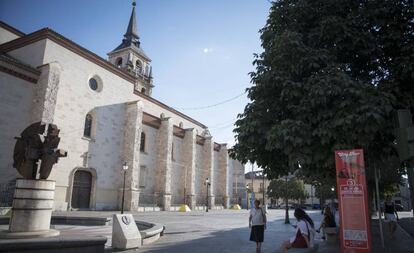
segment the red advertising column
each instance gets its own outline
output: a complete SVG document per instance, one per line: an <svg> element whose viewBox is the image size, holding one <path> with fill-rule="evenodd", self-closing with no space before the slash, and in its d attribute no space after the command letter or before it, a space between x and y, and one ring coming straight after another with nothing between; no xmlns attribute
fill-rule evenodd
<svg viewBox="0 0 414 253"><path fill-rule="evenodd" d="M368 200L363 151L362 149L356 149L354 150L345 150L335 151L337 189L339 205L340 225L340 229L341 253L372 253L370 218L368 208Z"/></svg>

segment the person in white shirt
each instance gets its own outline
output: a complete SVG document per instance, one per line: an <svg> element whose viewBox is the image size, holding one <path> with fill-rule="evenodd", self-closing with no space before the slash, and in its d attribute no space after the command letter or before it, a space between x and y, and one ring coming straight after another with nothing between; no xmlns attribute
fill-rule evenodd
<svg viewBox="0 0 414 253"><path fill-rule="evenodd" d="M314 224L311 218L307 215L305 211L299 208L296 208L294 214L294 215L298 222L297 222L295 234L289 241L285 241L282 245L282 250L286 251L291 248L312 248L314 245L314 241L315 233Z"/></svg>
<svg viewBox="0 0 414 253"><path fill-rule="evenodd" d="M250 209L249 224L250 229L251 227L250 241L252 241L256 242L256 253L260 253L261 249L261 245L264 240L264 231L266 227L267 220L265 212L260 206L260 201L255 199L254 204L254 208Z"/></svg>

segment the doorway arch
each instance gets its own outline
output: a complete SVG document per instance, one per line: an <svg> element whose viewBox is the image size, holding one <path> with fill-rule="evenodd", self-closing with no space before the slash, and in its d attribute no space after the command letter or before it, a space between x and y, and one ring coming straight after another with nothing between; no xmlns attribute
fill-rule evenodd
<svg viewBox="0 0 414 253"><path fill-rule="evenodd" d="M71 209L79 210L86 209L95 209L95 194L96 174L96 170L89 168L77 168L72 171L71 176L70 205Z"/></svg>

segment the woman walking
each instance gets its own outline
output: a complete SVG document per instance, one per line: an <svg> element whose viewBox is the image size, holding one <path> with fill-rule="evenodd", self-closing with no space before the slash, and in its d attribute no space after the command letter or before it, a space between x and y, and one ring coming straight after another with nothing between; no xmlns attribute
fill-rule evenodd
<svg viewBox="0 0 414 253"><path fill-rule="evenodd" d="M388 227L391 239L395 239L395 234L397 227L398 214L396 210L394 202L392 202L390 197L389 196L386 200L385 204L384 202L385 208L385 213L384 211L385 221L388 225Z"/></svg>
<svg viewBox="0 0 414 253"><path fill-rule="evenodd" d="M249 224L250 229L251 227L250 241L252 241L256 242L256 253L260 253L261 251L261 245L264 240L264 230L266 229L266 225L267 221L266 215L262 208L260 206L260 201L255 199L254 204L254 208L250 209Z"/></svg>

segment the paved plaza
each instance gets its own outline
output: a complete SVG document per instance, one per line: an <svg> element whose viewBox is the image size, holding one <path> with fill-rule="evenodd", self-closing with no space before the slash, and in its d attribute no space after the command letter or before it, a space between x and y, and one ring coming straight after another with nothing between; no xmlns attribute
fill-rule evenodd
<svg viewBox="0 0 414 253"><path fill-rule="evenodd" d="M142 252L195 252L199 253L216 252L255 252L255 243L249 241L250 231L248 227L248 213L246 210L236 211L229 211L215 211L207 213L203 212L183 213L172 213L169 215L160 215L157 217L149 215L143 215L142 220L158 218L157 222L166 224L165 236L160 239L157 243L144 247ZM265 233L265 241L263 245L262 252L277 252L282 242L294 234L295 229L290 225L284 224L284 210L269 210L268 217L268 227ZM312 211L311 215L318 225L322 217L319 211ZM291 211L290 216L292 223L295 223L293 215L293 211Z"/></svg>
<svg viewBox="0 0 414 253"><path fill-rule="evenodd" d="M249 241L250 231L248 227L248 210L225 210L215 211L211 210L207 213L202 211L183 213L175 212L160 212L134 213L135 219L150 222L154 222L164 224L166 229L163 237L153 244L144 246L138 252L167 252L171 253L180 252L208 253L215 252L255 252L255 244ZM268 217L268 227L265 233L265 241L263 245L262 252L280 252L279 248L282 242L290 238L294 233L295 229L290 225L285 225L284 220L285 210L269 210ZM111 216L109 212L72 212L63 214L69 214L75 216L84 216L91 215L103 217ZM322 217L320 211L308 211L318 227ZM66 227L63 232L64 234L83 233L79 228L72 228ZM98 227L85 228L85 233L89 234L93 232L104 232ZM335 246L323 249L321 248L320 252L337 252ZM296 224L293 215L293 210L290 210L290 216L292 224ZM107 248L108 253L113 249ZM319 243L323 243L318 237ZM111 235L106 231L107 236ZM111 245L109 240L107 245Z"/></svg>
<svg viewBox="0 0 414 253"><path fill-rule="evenodd" d="M211 210L207 213L202 211L182 213L178 212L155 212L133 213L136 220L164 224L166 228L163 236L153 244L145 245L140 249L130 250L124 252L159 252L174 253L189 252L196 253L255 252L255 244L249 241L248 210L223 210L217 211ZM284 224L285 210L268 210L268 227L265 233L265 241L261 252L281 253L280 246L283 241L289 239L294 233L294 227ZM408 233L399 227L396 235L398 240L390 240L384 225L386 250L381 248L378 221L375 217L372 221L373 247L375 253L405 253L414 252L414 238ZM54 228L59 229L62 236L99 235L107 237L106 252L120 252L111 249L111 226L89 226L55 225ZM88 217L112 217L113 212L95 211L78 211L76 212L57 212L53 215ZM317 234L316 241L320 246L320 253L332 253L339 252L339 245L331 244L321 240L321 235ZM307 211L315 223L318 228L322 218L320 211ZM403 212L399 213L401 221L413 223L412 213ZM292 224L296 223L291 209L289 216ZM7 229L7 225L1 225L0 229Z"/></svg>

